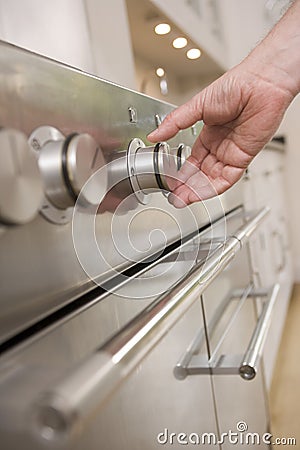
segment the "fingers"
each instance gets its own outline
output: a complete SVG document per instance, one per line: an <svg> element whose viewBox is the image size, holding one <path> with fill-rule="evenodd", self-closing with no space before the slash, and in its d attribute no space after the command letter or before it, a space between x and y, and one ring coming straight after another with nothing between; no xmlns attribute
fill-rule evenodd
<svg viewBox="0 0 300 450"><path fill-rule="evenodd" d="M198 169L190 172L190 176L183 182L177 186L169 196L169 202L177 208L182 208L192 203L206 200L221 194L231 187L235 183L239 180L242 175L244 170L240 168L229 166L223 166L222 171L218 163L211 170L216 170L218 173L217 177L213 179L205 174L203 171ZM192 164L188 165L192 167Z"/></svg>
<svg viewBox="0 0 300 450"><path fill-rule="evenodd" d="M181 208L192 203L202 201L215 196L219 194L214 183L210 181L208 177L201 171L198 168L184 183L175 188L173 192L169 196L169 202L177 208ZM219 186L220 190L222 188Z"/></svg>
<svg viewBox="0 0 300 450"><path fill-rule="evenodd" d="M175 135L179 130L184 129L194 124L198 121L202 119L203 106L204 96L204 90L191 99L190 101L186 103L169 113L158 128L150 133L147 137L150 142L155 142L167 140Z"/></svg>

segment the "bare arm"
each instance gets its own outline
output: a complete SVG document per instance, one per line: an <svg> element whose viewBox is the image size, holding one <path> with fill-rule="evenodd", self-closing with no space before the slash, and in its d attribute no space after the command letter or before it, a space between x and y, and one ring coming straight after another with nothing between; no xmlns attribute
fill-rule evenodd
<svg viewBox="0 0 300 450"><path fill-rule="evenodd" d="M300 90L300 0L296 0L285 15L258 46L240 63L191 99L168 115L157 130L149 134L148 139L153 142L167 140L180 131L203 119L204 125L193 147L191 155L180 171L178 181L174 183L172 201L175 206L179 207L223 193L239 179L251 161L275 133L288 106Z"/></svg>

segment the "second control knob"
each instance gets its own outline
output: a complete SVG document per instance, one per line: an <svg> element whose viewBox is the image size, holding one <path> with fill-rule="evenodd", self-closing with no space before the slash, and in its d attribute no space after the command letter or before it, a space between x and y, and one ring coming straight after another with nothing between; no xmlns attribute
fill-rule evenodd
<svg viewBox="0 0 300 450"><path fill-rule="evenodd" d="M177 169L177 157L171 153L169 145L164 142L159 143L153 146L146 147L141 139L135 138L130 143L128 148L127 157L128 173L132 188L141 203L146 203L145 195L159 190L166 191L170 191L169 184L170 179L176 177Z"/></svg>
<svg viewBox="0 0 300 450"><path fill-rule="evenodd" d="M34 154L29 147L27 141L27 137L20 131L14 129L2 128L0 132L1 164L0 162L0 221L6 224L24 224L31 221L37 214L42 202L43 195L42 184L37 162Z"/></svg>
<svg viewBox="0 0 300 450"><path fill-rule="evenodd" d="M39 150L39 157L38 161L45 187L45 194L48 200L58 209L65 209L74 206L80 192L80 200L86 205L98 205L106 192L107 186L107 173L105 169L105 160L101 150L94 138L87 133L70 135L65 138L56 128L44 126L37 129L31 136L30 141L32 146ZM101 176L93 176L100 168L101 170ZM84 191L80 191L85 186Z"/></svg>

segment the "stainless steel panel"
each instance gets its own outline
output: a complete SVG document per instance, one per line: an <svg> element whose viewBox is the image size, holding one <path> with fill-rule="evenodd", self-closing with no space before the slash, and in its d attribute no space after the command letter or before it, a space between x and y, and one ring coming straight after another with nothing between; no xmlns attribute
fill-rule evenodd
<svg viewBox="0 0 300 450"><path fill-rule="evenodd" d="M65 371L71 368L96 349L96 346L152 300L143 301L111 295L63 325L54 329L46 335L25 344L3 357L0 372L0 394L1 398L0 413L1 418L0 425L1 447L5 450L20 448L27 449L59 448L64 449L136 449L145 448L151 450L160 446L157 441L157 436L167 428L169 437L171 433L213 433L218 436L211 385L209 376L181 383L173 376L173 366L197 329L203 328L201 307L199 299L176 325L146 357L119 389L115 390L107 401L70 436L63 435L61 440L51 440L51 428L41 440L36 424L35 407L41 393L58 380ZM173 444L166 445L167 448L180 448L175 439Z"/></svg>
<svg viewBox="0 0 300 450"><path fill-rule="evenodd" d="M79 424L85 422L107 399L117 386L123 382L130 374L134 367L139 364L145 356L176 323L182 315L197 300L199 296L224 269L241 247L241 243L246 239L265 216L267 211L262 210L234 232L241 238L228 237L223 244L219 244L212 252L208 250L204 257L191 268L188 275L184 277L164 294L160 296L111 340L83 362L80 366L73 369L61 381L46 392L37 408L37 413L41 435L46 427L48 431L51 427L48 423L50 415L51 422L60 423L59 430L54 426L51 433L56 439L56 434L70 434L74 428L78 428ZM164 281L166 285L164 270L162 276L152 277L150 273L150 283ZM176 262L171 269L173 273L179 267ZM158 268L162 270L160 263ZM179 263L180 269L183 264ZM133 280L131 284L135 285ZM143 294L145 289L143 285Z"/></svg>
<svg viewBox="0 0 300 450"><path fill-rule="evenodd" d="M241 195L238 186L222 196L183 210L175 210L161 193L153 193L147 206L139 204L133 196L125 199L118 197L120 193L108 196L101 206L95 225L96 243L86 214L78 212L75 233L76 253L74 247L71 224L56 225L47 221L40 215L32 223L19 227L2 227L0 238L0 304L1 308L0 329L0 343L37 321L95 286L86 272L101 283L140 260L193 231L241 203ZM156 126L155 118L158 113L163 119L173 106L120 87L74 69L6 44L0 43L0 126L18 129L28 137L38 127L48 125L55 127L66 136L73 132L90 134L101 148L107 163L117 160L123 163L121 159L131 139L137 137L146 142L146 134ZM169 142L172 149L182 143L191 146L195 138L192 129L187 129ZM136 120L131 120L132 107L136 112Z"/></svg>

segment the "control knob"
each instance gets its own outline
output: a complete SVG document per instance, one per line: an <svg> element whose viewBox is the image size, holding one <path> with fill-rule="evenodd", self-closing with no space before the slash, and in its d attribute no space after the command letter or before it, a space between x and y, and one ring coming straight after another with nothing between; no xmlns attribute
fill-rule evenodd
<svg viewBox="0 0 300 450"><path fill-rule="evenodd" d="M5 223L10 224L24 224L32 220L39 210L43 196L43 189L37 161L35 156L29 147L26 136L21 132L14 129L8 129L2 128L0 132L1 163L0 166L0 220Z"/></svg>
<svg viewBox="0 0 300 450"><path fill-rule="evenodd" d="M58 130L52 127L43 126L39 128L31 135L30 140L32 146L39 151L39 156L38 161L44 182L46 198L58 209L66 209L74 205L79 195L80 201L84 206L93 205L98 205L106 193L107 187L107 174L105 166L105 159L99 146L93 137L86 133L80 134L74 133L65 138ZM101 168L101 174L94 174Z"/></svg>
<svg viewBox="0 0 300 450"><path fill-rule="evenodd" d="M179 146L173 151L176 151L177 161L177 167L179 171L180 169L186 160L191 154L191 147L187 145L183 144L179 144Z"/></svg>
<svg viewBox="0 0 300 450"><path fill-rule="evenodd" d="M132 189L140 202L143 203L148 203L147 194L160 190L164 192L171 190L170 181L175 178L178 171L187 157L189 156L191 150L188 146L181 144L175 149L171 149L167 143L163 142L158 143L152 146L145 146L144 142L139 138L135 138L130 142L127 153L127 165L128 175Z"/></svg>

